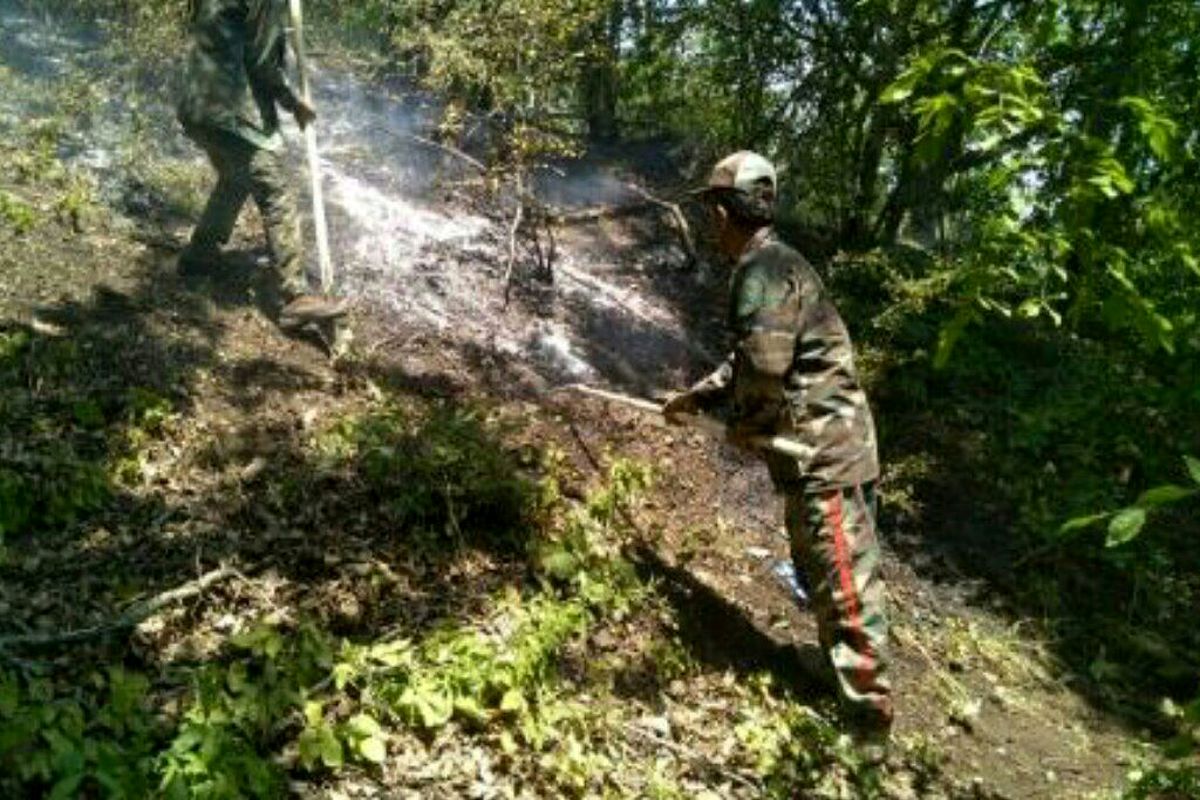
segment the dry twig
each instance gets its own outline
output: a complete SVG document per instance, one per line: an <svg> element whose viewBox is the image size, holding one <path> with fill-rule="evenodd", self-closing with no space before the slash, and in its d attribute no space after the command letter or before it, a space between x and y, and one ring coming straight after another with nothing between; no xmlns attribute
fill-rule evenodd
<svg viewBox="0 0 1200 800"><path fill-rule="evenodd" d="M652 732L638 726L630 724L625 726L626 731L649 743L683 758L695 765L719 775L753 792L755 797L761 793L762 787L756 782L737 772L731 770L717 763L695 750L684 745L663 738Z"/></svg>
<svg viewBox="0 0 1200 800"><path fill-rule="evenodd" d="M111 621L87 628L56 634L28 634L0 638L0 650L15 647L50 647L77 643L103 637L118 632L134 628L166 606L197 596L213 585L241 574L231 567L221 567L183 585L159 594L135 604L127 611Z"/></svg>
<svg viewBox="0 0 1200 800"><path fill-rule="evenodd" d="M664 210L668 212L679 237L681 247L688 259L688 265L694 264L698 258L695 242L690 226L680 206L676 203L657 197L644 188L630 182L627 187L643 199L639 201L618 205L608 205L558 213L551 216L549 221L561 225L572 225L589 223L607 219L619 219L657 210Z"/></svg>
<svg viewBox="0 0 1200 800"><path fill-rule="evenodd" d="M694 264L697 260L697 252L689 224L679 205L675 203L658 198L642 187L628 182L627 186L649 203L668 211L673 218L682 247L688 258L688 265Z"/></svg>
<svg viewBox="0 0 1200 800"><path fill-rule="evenodd" d="M455 157L463 161L483 173L487 173L489 171L487 166L482 162L458 148L447 144L414 134L408 134L409 138L416 142L439 150Z"/></svg>

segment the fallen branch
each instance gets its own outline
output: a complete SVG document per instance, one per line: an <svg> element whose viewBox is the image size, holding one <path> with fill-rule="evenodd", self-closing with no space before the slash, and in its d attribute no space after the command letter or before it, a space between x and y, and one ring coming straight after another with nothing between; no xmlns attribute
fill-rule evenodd
<svg viewBox="0 0 1200 800"><path fill-rule="evenodd" d="M134 628L166 606L197 596L213 585L237 576L240 572L230 567L223 567L205 574L190 582L135 604L128 610L113 620L91 627L58 634L29 634L0 638L0 650L12 647L50 647L87 641Z"/></svg>
<svg viewBox="0 0 1200 800"><path fill-rule="evenodd" d="M574 225L591 223L603 220L612 220L634 216L652 211L667 211L671 217L679 238L681 247L687 256L689 265L695 263L698 258L693 235L686 217L678 204L656 197L647 190L631 183L626 186L643 199L639 201L616 205L608 205L558 213L550 215L550 222L561 225Z"/></svg>
<svg viewBox="0 0 1200 800"><path fill-rule="evenodd" d="M755 793L755 797L762 791L762 787L756 782L739 773L727 768L689 747L663 738L652 732L632 724L624 726L626 731L635 735L645 741L685 759L700 767L725 778Z"/></svg>
<svg viewBox="0 0 1200 800"><path fill-rule="evenodd" d="M456 147L414 134L408 134L409 138L416 142L439 150L463 161L481 172L486 173L489 171L487 166L477 159Z"/></svg>
<svg viewBox="0 0 1200 800"><path fill-rule="evenodd" d="M608 219L617 219L644 213L656 208L655 204L648 201L637 202L614 206L609 205L587 208L569 212L559 212L550 216L550 221L555 224L565 225L582 224Z"/></svg>
<svg viewBox="0 0 1200 800"><path fill-rule="evenodd" d="M633 183L627 183L628 187L648 202L666 210L670 213L673 219L684 251L688 258L689 266L697 262L697 252L689 224L679 205L675 203L661 199L653 195L647 190Z"/></svg>

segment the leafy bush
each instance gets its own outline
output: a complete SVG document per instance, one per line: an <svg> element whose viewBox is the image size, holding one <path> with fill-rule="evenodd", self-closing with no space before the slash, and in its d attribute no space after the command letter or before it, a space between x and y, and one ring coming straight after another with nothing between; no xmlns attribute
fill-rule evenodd
<svg viewBox="0 0 1200 800"><path fill-rule="evenodd" d="M352 473L365 494L363 501L371 504L392 528L434 546L447 541L514 549L535 522L536 490L532 480L522 476L517 459L496 442L497 429L478 412L448 407L436 407L426 415L414 415L394 407L340 421L316 439L314 446L321 470Z"/></svg>
<svg viewBox="0 0 1200 800"><path fill-rule="evenodd" d="M45 680L28 680L0 671L0 795L17 796L140 798L152 794L151 764L163 732L152 716L146 698L148 683L144 677L113 667L104 675L97 675L81 691L67 692Z"/></svg>
<svg viewBox="0 0 1200 800"><path fill-rule="evenodd" d="M63 434L77 427L88 428L94 424L97 411L93 405L78 402L68 410L30 407L25 387L30 375L41 372L38 365L70 360L70 347L34 354L32 337L22 331L8 334L0 334L0 539L37 528L54 528L74 522L80 515L98 507L108 495L108 480L97 452L78 438Z"/></svg>
<svg viewBox="0 0 1200 800"><path fill-rule="evenodd" d="M82 689L0 673L0 794L73 796L200 798L212 800L279 797L285 790L288 768L312 772L384 762L391 736L380 721L424 733L452 724L501 734L507 746L540 748L586 717L586 709L562 697L555 672L564 647L602 619L621 616L644 597L646 588L612 547L622 539L621 519L649 478L645 469L622 463L614 468L611 483L575 510L549 500L558 524L547 515L534 538L553 537L555 552L571 559L572 569L556 564L549 575L535 556L534 568L543 580L498 592L485 620L449 621L418 640L388 639L360 643L338 642L319 628L303 624L291 630L267 618L230 637L220 661L182 671L187 680L177 717L155 718L148 703L146 678L115 669ZM425 428L394 412L340 425L320 438L323 452L338 465L379 458L372 489L390 492L398 489L389 468L401 468L396 456L380 451ZM457 453L443 452L429 472L407 472L409 478L501 482L500 464L465 466ZM424 421L430 425L449 419L452 430L436 440L444 448L456 443L478 457L480 423L472 416L438 411ZM553 760L562 781L586 782L595 769L578 753ZM415 515L409 506L403 519L446 522L443 510ZM498 494L511 502L511 487ZM535 544L532 554L548 552Z"/></svg>
<svg viewBox="0 0 1200 800"><path fill-rule="evenodd" d="M10 194L0 190L0 218L17 236L28 232L37 221L37 214L31 206Z"/></svg>

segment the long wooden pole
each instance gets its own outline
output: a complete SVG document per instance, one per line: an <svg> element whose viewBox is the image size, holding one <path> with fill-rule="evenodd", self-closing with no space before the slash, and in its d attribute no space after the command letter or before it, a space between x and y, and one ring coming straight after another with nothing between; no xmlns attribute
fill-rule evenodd
<svg viewBox="0 0 1200 800"><path fill-rule="evenodd" d="M583 394L658 415L662 415L662 406L651 401L624 395L580 384L573 384L563 388ZM756 436L748 439L749 444L757 448L770 450L799 459L806 463L812 456L812 452L809 448L794 440L778 436ZM727 426L717 420L705 415L685 415L688 425L715 436L726 436Z"/></svg>
<svg viewBox="0 0 1200 800"><path fill-rule="evenodd" d="M304 128L307 159L310 174L313 214L322 292L326 294L331 292L333 284L333 269L329 242L319 154L314 123L310 121ZM292 26L292 44L297 63L301 95L306 104L312 105L311 90L304 38L302 0L289 0Z"/></svg>

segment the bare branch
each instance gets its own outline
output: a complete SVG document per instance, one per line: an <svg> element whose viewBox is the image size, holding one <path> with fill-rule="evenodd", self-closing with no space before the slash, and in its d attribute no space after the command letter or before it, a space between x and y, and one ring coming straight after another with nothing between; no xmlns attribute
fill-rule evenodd
<svg viewBox="0 0 1200 800"><path fill-rule="evenodd" d="M51 647L87 641L134 628L166 606L197 596L213 585L237 576L240 572L230 567L222 567L205 574L190 582L135 604L129 610L112 620L92 627L56 634L29 634L0 638L0 650L15 647Z"/></svg>

